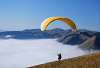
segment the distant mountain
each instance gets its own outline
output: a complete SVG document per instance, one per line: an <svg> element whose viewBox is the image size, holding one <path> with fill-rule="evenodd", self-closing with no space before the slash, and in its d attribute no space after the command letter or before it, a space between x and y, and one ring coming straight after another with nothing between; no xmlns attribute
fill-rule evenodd
<svg viewBox="0 0 100 68"><path fill-rule="evenodd" d="M78 30L78 31L74 33L72 32L71 31L65 34L61 37L58 39L58 41L64 43L64 44L68 44L75 45L80 44L89 38L95 35L96 32L94 32L86 30Z"/></svg>
<svg viewBox="0 0 100 68"><path fill-rule="evenodd" d="M0 32L0 39L8 39L12 38L13 39L38 39L51 38L56 38L61 37L63 32L65 32L65 30L59 29L48 30L43 32L40 31L40 29L33 29L29 30L17 31L8 31Z"/></svg>
<svg viewBox="0 0 100 68"><path fill-rule="evenodd" d="M87 39L93 37L91 36L96 36L95 48L98 49L100 49L100 32L91 31L82 29L79 30L75 33L74 33L69 29L70 30L65 30L57 28L56 29L48 30L41 32L40 29L34 29L19 31L6 31L0 32L0 39L11 39L9 38L16 39L24 39L22 40L27 39L25 40L30 39L44 39L55 38L53 39L57 38L57 42L58 41L64 44L77 45L78 45L82 43L87 40Z"/></svg>
<svg viewBox="0 0 100 68"><path fill-rule="evenodd" d="M64 44L75 45L79 45L83 43L90 38L94 36L96 36L94 47L94 49L100 49L100 32L91 31L87 30L81 30L83 29L79 30L75 33L71 32L71 31L63 35L61 35L63 36L59 38L58 41Z"/></svg>

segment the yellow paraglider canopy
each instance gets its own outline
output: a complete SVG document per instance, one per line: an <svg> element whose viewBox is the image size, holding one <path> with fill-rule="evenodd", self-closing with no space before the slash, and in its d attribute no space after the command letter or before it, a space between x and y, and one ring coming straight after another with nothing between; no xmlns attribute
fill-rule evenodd
<svg viewBox="0 0 100 68"><path fill-rule="evenodd" d="M76 32L77 28L74 22L68 18L66 18L55 16L57 17L51 17L44 20L41 25L41 31L42 31L46 30L49 24L56 20L62 21L63 22L68 25L72 28L72 31Z"/></svg>

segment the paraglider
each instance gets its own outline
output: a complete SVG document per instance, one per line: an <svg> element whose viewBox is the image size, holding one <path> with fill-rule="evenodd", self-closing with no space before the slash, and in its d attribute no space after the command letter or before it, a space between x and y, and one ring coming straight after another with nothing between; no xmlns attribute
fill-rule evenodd
<svg viewBox="0 0 100 68"><path fill-rule="evenodd" d="M67 18L60 17L56 16L57 17L51 17L44 20L41 25L41 31L45 31L49 25L50 24L54 21L58 20L63 22L71 27L73 32L76 32L77 28L76 25L71 19Z"/></svg>
<svg viewBox="0 0 100 68"><path fill-rule="evenodd" d="M58 20L63 22L71 27L73 32L76 32L77 30L76 24L70 19L69 18L65 18L56 16L57 17L51 17L44 20L41 24L41 31L45 31L50 24L55 21ZM62 57L61 53L58 53L58 61L60 61Z"/></svg>

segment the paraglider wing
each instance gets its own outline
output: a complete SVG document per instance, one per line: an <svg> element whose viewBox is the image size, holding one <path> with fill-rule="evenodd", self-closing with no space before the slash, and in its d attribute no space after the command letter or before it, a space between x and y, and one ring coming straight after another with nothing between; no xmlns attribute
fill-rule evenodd
<svg viewBox="0 0 100 68"><path fill-rule="evenodd" d="M63 22L70 26L72 29L72 31L76 31L77 29L75 23L71 20L67 18L59 17L52 17L48 18L42 22L41 27L41 31L42 31L46 30L49 24L56 20L62 21Z"/></svg>

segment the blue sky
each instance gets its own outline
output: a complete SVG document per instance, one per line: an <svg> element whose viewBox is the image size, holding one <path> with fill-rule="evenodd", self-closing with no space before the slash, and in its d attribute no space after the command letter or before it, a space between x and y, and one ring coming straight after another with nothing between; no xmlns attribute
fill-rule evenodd
<svg viewBox="0 0 100 68"><path fill-rule="evenodd" d="M40 28L40 25L43 20L49 17L55 16L59 16L71 18L74 22L75 21L79 29L86 29L100 31L100 0L0 0L0 30L18 30L29 29L33 29ZM50 25L49 28L66 28L64 29L70 28L63 23L61 23L57 21L56 22Z"/></svg>

